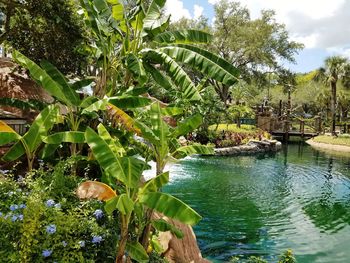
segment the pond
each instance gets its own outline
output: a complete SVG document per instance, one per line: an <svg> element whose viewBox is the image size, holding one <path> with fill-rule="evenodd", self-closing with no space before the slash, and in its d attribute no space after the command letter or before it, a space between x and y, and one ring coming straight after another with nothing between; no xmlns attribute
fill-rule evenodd
<svg viewBox="0 0 350 263"><path fill-rule="evenodd" d="M222 157L194 157L186 159L176 164L171 167L171 183L166 187L165 191L173 194L189 204L203 216L203 220L194 228L203 255L214 262L228 262L232 256L243 255L244 259L252 255L261 256L270 262L276 262L279 254L288 249L292 249L299 263L308 262L350 262L350 158L346 157L333 156L317 151L306 145L290 145L277 154L265 154L257 156Z"/></svg>

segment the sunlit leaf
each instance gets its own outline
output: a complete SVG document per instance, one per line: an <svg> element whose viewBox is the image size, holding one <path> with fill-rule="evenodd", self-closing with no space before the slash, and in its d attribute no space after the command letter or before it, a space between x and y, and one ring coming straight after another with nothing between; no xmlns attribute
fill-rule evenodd
<svg viewBox="0 0 350 263"><path fill-rule="evenodd" d="M106 201L116 196L116 192L111 188L107 185L103 183L94 181L86 181L88 182L81 183L77 189L76 194L77 192L77 196L81 199L96 199L104 201Z"/></svg>

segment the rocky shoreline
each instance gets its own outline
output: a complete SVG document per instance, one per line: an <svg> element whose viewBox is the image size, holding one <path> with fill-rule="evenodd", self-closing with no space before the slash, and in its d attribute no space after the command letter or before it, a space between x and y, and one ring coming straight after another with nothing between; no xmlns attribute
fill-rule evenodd
<svg viewBox="0 0 350 263"><path fill-rule="evenodd" d="M215 148L215 155L221 156L240 155L253 154L258 153L271 152L275 152L279 151L282 147L282 143L276 140L269 140L265 139L260 141L258 140L252 140L250 141L246 144L232 147L220 148Z"/></svg>

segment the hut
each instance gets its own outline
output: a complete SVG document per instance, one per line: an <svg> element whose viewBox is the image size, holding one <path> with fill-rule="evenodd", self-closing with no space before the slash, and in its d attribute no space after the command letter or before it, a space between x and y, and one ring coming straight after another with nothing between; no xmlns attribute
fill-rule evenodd
<svg viewBox="0 0 350 263"><path fill-rule="evenodd" d="M15 103L17 101L45 103L51 103L54 101L52 97L34 81L29 77L25 69L22 68L9 58L0 58L0 120L5 122L20 134L24 134L26 132L27 124L31 122L35 118L39 111L38 110L21 107ZM8 102L12 102L10 107ZM17 108L13 105L19 106Z"/></svg>

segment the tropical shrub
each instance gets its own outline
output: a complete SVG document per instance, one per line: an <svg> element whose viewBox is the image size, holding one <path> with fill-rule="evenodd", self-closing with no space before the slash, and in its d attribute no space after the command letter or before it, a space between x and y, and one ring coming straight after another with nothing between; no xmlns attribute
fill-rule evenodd
<svg viewBox="0 0 350 263"><path fill-rule="evenodd" d="M83 179L67 174L65 163L61 162L54 169L45 171L43 167L38 170L31 172L24 177L18 175L16 180L10 175L0 178L0 197L2 201L0 205L0 257L3 262L43 262L47 260L61 262L114 262L116 252L115 248L117 240L118 225L113 215L109 215L104 212L102 203L94 200L82 202L75 196L74 191L77 186Z"/></svg>

